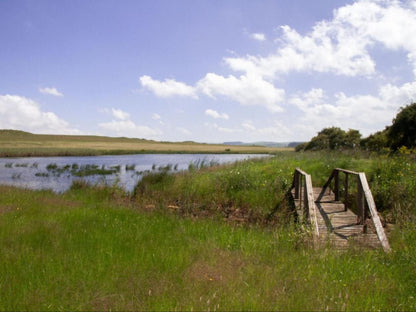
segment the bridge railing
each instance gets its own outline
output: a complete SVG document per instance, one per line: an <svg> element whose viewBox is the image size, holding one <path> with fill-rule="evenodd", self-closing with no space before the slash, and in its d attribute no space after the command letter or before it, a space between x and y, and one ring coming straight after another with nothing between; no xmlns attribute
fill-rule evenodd
<svg viewBox="0 0 416 312"><path fill-rule="evenodd" d="M305 220L312 225L313 229L313 234L315 238L319 237L319 229L317 219L317 210L315 204L313 192L311 176L305 172L298 168L296 168L294 173L292 185L292 190L294 187L294 199L299 201L299 209L303 212L303 216Z"/></svg>
<svg viewBox="0 0 416 312"><path fill-rule="evenodd" d="M376 206L364 172L356 172L339 168L335 168L332 172L328 180L323 187L318 199L318 201L322 198L326 190L331 184L332 180L335 183L332 190L335 196L336 201L340 201L341 184L340 186L341 178L340 172L344 174L344 192L343 196L344 200L345 210L349 209L349 196L351 191L350 189L351 181L350 176L355 176L356 182L357 223L363 225L363 232L367 232L367 223L366 223L368 216L370 216L376 230L377 235L383 248L386 252L390 251L389 243L376 208Z"/></svg>

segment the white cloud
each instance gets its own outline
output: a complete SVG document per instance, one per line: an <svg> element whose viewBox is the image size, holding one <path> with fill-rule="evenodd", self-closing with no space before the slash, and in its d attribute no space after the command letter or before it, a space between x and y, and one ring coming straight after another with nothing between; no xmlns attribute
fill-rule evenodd
<svg viewBox="0 0 416 312"><path fill-rule="evenodd" d="M149 90L159 97L165 98L173 96L186 96L194 98L198 97L194 88L182 82L178 82L172 79L167 79L164 81L159 81L151 78L150 76L145 75L141 76L139 80L143 87Z"/></svg>
<svg viewBox="0 0 416 312"><path fill-rule="evenodd" d="M109 122L99 123L98 125L101 129L105 130L107 135L114 136L114 135L121 136L139 138L155 139L159 139L162 133L160 130L151 128L147 126L139 125L135 124L132 120L130 120L131 115L129 113L119 109L112 108L111 110L105 108L100 111L111 114L114 119Z"/></svg>
<svg viewBox="0 0 416 312"><path fill-rule="evenodd" d="M285 25L280 27L281 35L276 42L276 49L267 55L249 55L237 56L234 52L231 57L224 58L224 62L232 73L228 74L206 73L202 79L191 85L173 80L158 81L144 75L140 78L142 85L159 96L166 97L177 95L196 97L203 94L214 99L230 100L243 105L261 106L272 112L283 112L283 105L292 105L284 118L293 117L284 124L278 123L268 127L255 127L253 123L247 122L243 123L240 129L222 128L217 125L211 125L212 129L229 133L239 133L251 131L258 135L278 135L276 129L280 127L282 134L291 132L284 126L290 124L290 129L299 131L295 135L303 139L308 139L323 127L332 126L360 129L364 135L380 130L390 123L400 107L416 100L416 82L410 82L397 86L387 83L373 94L357 94L349 93L325 94L325 85L320 85L306 92L300 91L288 97L280 82L289 84L294 76L288 76L294 73L306 74L327 73L324 78L332 77L334 82L322 81L332 88L336 87L338 76L366 78L370 89L380 85L380 80L374 79L389 73L377 72L384 67L375 63L386 53L394 52L398 58L402 52L407 56L408 66L416 75L416 1L412 0L401 1L391 0L358 0L333 11L332 18L316 23L307 33L301 33L292 27ZM250 34L245 33L254 39L262 41L265 37L262 33ZM217 118L223 114L211 110L207 115ZM392 58L387 61L383 60L385 66L397 60ZM294 105L300 113L300 117L293 112ZM297 88L302 90L302 79ZM348 81L342 77L343 84ZM285 82L285 77L291 78Z"/></svg>
<svg viewBox="0 0 416 312"><path fill-rule="evenodd" d="M115 133L118 136L122 136L138 138L157 139L161 136L161 131L157 129L153 129L149 127L135 124L132 120L112 120L111 122L99 123L99 127L107 131L108 131L109 135L114 136Z"/></svg>
<svg viewBox="0 0 416 312"><path fill-rule="evenodd" d="M214 128L220 132L227 133L232 133L241 132L241 130L240 129L236 129L224 127L218 126L217 124L213 124Z"/></svg>
<svg viewBox="0 0 416 312"><path fill-rule="evenodd" d="M279 46L276 52L265 57L259 56L232 57L224 59L232 70L238 71L263 77L274 78L279 75L291 72L324 72L347 76L370 76L376 73L376 65L370 54L370 50L377 42L389 49L396 50L402 50L408 53L408 58L412 65L416 74L416 14L416 8L413 2L405 2L382 0L373 1L367 0L361 0L334 11L333 20L317 22L310 32L303 36L289 26L282 26L282 36L279 41Z"/></svg>
<svg viewBox="0 0 416 312"><path fill-rule="evenodd" d="M55 88L52 88L46 87L44 88L39 88L39 92L40 92L44 94L52 95L57 96L62 96L64 95Z"/></svg>
<svg viewBox="0 0 416 312"><path fill-rule="evenodd" d="M253 33L252 35L251 33L251 38L252 38L259 41L265 41L266 39L266 38L265 34L261 33Z"/></svg>
<svg viewBox="0 0 416 312"><path fill-rule="evenodd" d="M130 119L130 114L121 110L122 109L116 109L112 108L111 111L114 118L121 120L126 120Z"/></svg>
<svg viewBox="0 0 416 312"><path fill-rule="evenodd" d="M274 140L278 141L282 140L286 140L293 134L291 130L278 121L274 121L273 126L263 127L259 128L253 125L252 121L247 121L242 124L243 128L248 134L252 139L259 140Z"/></svg>
<svg viewBox="0 0 416 312"><path fill-rule="evenodd" d="M382 44L388 48L394 50L402 50L408 52L408 58L413 66L414 73L416 76L416 39L414 35L416 32L416 7L414 1L407 1L403 2L382 0L384 1L360 1L349 6L343 7L336 11L335 19L347 27L359 30L362 36L374 41Z"/></svg>
<svg viewBox="0 0 416 312"><path fill-rule="evenodd" d="M159 114L155 113L152 115L152 119L155 120L160 120L161 118L161 116Z"/></svg>
<svg viewBox="0 0 416 312"><path fill-rule="evenodd" d="M274 85L257 76L252 75L248 76L244 75L237 78L231 75L227 77L228 78L213 73L209 73L197 83L198 89L205 94L213 98L217 95L225 96L243 105L258 105L263 106L272 112L279 112L283 110L279 105L284 99L285 94L284 90L275 88Z"/></svg>
<svg viewBox="0 0 416 312"><path fill-rule="evenodd" d="M406 83L399 87L388 84L379 89L378 95L360 95L348 96L341 92L334 95L333 103L330 104L322 89L313 89L310 91L290 98L289 103L298 107L304 114L298 119L301 123L296 125L296 129L301 129L299 133L303 140L309 138L324 127L335 126L340 127L346 130L350 128L359 129L365 136L380 130L389 125L401 106L409 104L416 99L416 82Z"/></svg>
<svg viewBox="0 0 416 312"><path fill-rule="evenodd" d="M180 127L177 127L176 130L181 133L187 136L190 136L192 134L188 129Z"/></svg>
<svg viewBox="0 0 416 312"><path fill-rule="evenodd" d="M41 134L45 133L54 134L80 134L81 132L76 129L70 128L68 122L60 118L55 114L51 112L45 112L41 111L39 104L32 100L18 95L0 95L0 128L7 129L14 129L27 131Z"/></svg>
<svg viewBox="0 0 416 312"><path fill-rule="evenodd" d="M224 119L228 120L229 118L229 116L225 113L223 113L221 114L216 111L211 109L207 109L205 112L206 115L209 116L213 117L215 119Z"/></svg>
<svg viewBox="0 0 416 312"><path fill-rule="evenodd" d="M215 123L211 124L212 123L205 123L205 126L211 129L211 130L215 130L222 133L226 133L229 134L242 132L242 130L237 128L232 128L222 127Z"/></svg>
<svg viewBox="0 0 416 312"><path fill-rule="evenodd" d="M242 126L245 130L253 132L254 131L256 131L256 127L253 125L251 121L246 121L248 122L244 122L242 125Z"/></svg>
<svg viewBox="0 0 416 312"><path fill-rule="evenodd" d="M354 29L346 30L338 25L325 22L316 24L311 33L305 36L300 35L297 31L287 26L282 26L283 35L281 40L283 44L276 52L266 57L257 56L253 56L226 58L224 59L231 69L263 77L274 78L278 75L293 72L329 72L340 75L352 76L373 74L375 70L375 64L368 52L365 48L369 41L368 39L358 34Z"/></svg>

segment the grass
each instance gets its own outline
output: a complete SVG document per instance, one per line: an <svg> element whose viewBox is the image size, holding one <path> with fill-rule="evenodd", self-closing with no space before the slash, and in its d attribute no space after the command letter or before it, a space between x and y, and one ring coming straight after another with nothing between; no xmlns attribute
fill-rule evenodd
<svg viewBox="0 0 416 312"><path fill-rule="evenodd" d="M47 191L33 191L0 186L0 310L291 310L400 310L416 310L416 224L411 179L404 176L415 169L414 161L373 157L344 156L333 154L283 154L271 159L246 161L226 166L204 167L185 173L168 174L164 169L146 176L133 196L116 187L91 186L82 181L75 182L69 191L60 195ZM313 250L308 235L297 225L289 221L283 195L290 184L294 167L300 167L311 174L314 184L324 182L332 169L326 165L357 170L368 169L368 176L375 177L370 184L379 181L374 191L379 194L400 181L407 198L400 202L407 207L387 206L384 212L400 209L402 213L395 213L396 228L389 234L393 253L386 254L380 250L357 250L353 248L341 253L328 246ZM266 219L274 210L274 219Z"/></svg>
<svg viewBox="0 0 416 312"><path fill-rule="evenodd" d="M44 135L33 134L25 132L12 130L0 130L0 157L61 156L82 156L105 155L133 154L166 153L272 153L283 150L294 150L289 148L279 148L252 146L229 146L221 144L206 144L191 142L159 142L150 140L126 138L116 138L97 136Z"/></svg>

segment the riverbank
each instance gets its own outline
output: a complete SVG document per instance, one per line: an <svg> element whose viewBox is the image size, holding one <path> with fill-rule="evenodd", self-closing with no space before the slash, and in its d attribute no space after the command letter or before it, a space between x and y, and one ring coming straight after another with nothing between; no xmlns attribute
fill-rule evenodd
<svg viewBox="0 0 416 312"><path fill-rule="evenodd" d="M161 142L141 139L123 138L117 138L97 136L44 135L33 134L20 131L6 130L0 130L0 157L73 156L88 156L109 155L165 153L169 154L174 153L184 153L193 154L197 153L214 154L222 153L243 154L270 154L282 151L293 151L293 148L284 148L253 146L243 146L216 144L208 144L192 142Z"/></svg>

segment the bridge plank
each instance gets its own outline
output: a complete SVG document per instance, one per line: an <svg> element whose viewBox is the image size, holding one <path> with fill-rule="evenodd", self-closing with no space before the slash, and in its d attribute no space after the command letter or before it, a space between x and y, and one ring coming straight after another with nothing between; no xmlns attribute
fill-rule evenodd
<svg viewBox="0 0 416 312"><path fill-rule="evenodd" d="M343 249L351 245L358 247L377 248L382 246L376 234L372 233L363 234L363 225L357 224L357 215L353 213L350 209L345 210L345 207L343 203L335 200L335 194L327 191L319 198L322 191L322 188L314 188L314 192L316 203L322 218L325 222L326 229L321 229L329 234L326 239L337 248Z"/></svg>

